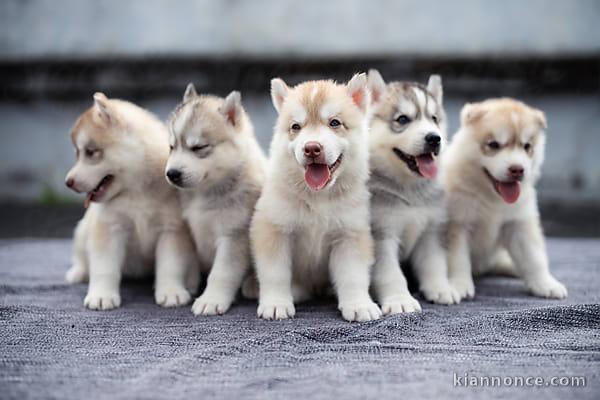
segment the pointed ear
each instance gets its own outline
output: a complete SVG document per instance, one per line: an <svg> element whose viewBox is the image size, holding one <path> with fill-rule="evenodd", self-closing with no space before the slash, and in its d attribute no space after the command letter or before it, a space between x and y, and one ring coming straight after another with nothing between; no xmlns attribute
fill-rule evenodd
<svg viewBox="0 0 600 400"><path fill-rule="evenodd" d="M283 104L285 99L289 92L289 88L283 80L279 78L271 79L271 96L273 104L278 113L279 113Z"/></svg>
<svg viewBox="0 0 600 400"><path fill-rule="evenodd" d="M534 117L540 128L541 129L547 129L547 122L546 117L544 112L538 109L533 109L534 115Z"/></svg>
<svg viewBox="0 0 600 400"><path fill-rule="evenodd" d="M371 93L371 99L373 104L378 103L382 99L385 94L386 90L386 84L384 80L378 70L374 69L370 69L368 73L367 81L368 83L368 87Z"/></svg>
<svg viewBox="0 0 600 400"><path fill-rule="evenodd" d="M186 102L195 97L197 97L197 93L193 83L189 83L186 88L185 92L183 96L183 102Z"/></svg>
<svg viewBox="0 0 600 400"><path fill-rule="evenodd" d="M104 122L109 123L113 122L115 118L114 113L110 106L108 98L101 92L96 92L93 96L94 102L94 106L98 112L100 117Z"/></svg>
<svg viewBox="0 0 600 400"><path fill-rule="evenodd" d="M468 125L473 123L482 118L487 112L482 103L468 103L463 106L461 113L461 121L462 125Z"/></svg>
<svg viewBox="0 0 600 400"><path fill-rule="evenodd" d="M427 90L433 95L437 102L441 105L443 100L443 93L442 80L440 75L430 75L427 86Z"/></svg>
<svg viewBox="0 0 600 400"><path fill-rule="evenodd" d="M366 112L368 106L370 102L370 94L367 83L367 77L365 73L360 73L354 75L347 85L347 92L351 97L354 103L358 106L361 111Z"/></svg>
<svg viewBox="0 0 600 400"><path fill-rule="evenodd" d="M242 110L243 112L241 101L241 96L240 92L236 91L232 91L225 99L222 106L221 105L220 111L225 117L228 123L229 123L235 127L239 126L241 119Z"/></svg>

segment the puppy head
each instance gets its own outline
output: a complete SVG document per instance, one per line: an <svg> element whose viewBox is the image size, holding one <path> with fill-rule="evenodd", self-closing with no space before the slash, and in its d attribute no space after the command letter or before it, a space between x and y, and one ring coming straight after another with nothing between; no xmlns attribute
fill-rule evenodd
<svg viewBox="0 0 600 400"><path fill-rule="evenodd" d="M446 117L442 104L443 92L441 78L437 75L431 75L427 86L409 82L391 82L387 85L377 70L370 70L368 79L373 101L373 114L370 135L370 147L373 164L389 171L394 171L406 178L434 178L437 173L437 158L446 143Z"/></svg>
<svg viewBox="0 0 600 400"><path fill-rule="evenodd" d="M171 150L165 171L167 182L180 189L191 189L203 192L210 191L228 184L239 174L244 164L244 156L241 138L250 125L242 106L240 93L234 90L224 99L212 96L198 96L191 83L186 90L183 101L172 114L168 123Z"/></svg>
<svg viewBox="0 0 600 400"><path fill-rule="evenodd" d="M469 159L479 164L472 167L480 169L480 174L485 175L490 185L505 202L512 203L518 201L522 184L534 184L539 176L544 157L546 118L542 111L530 107L521 102L507 98L492 99L479 103L466 104L461 111L461 129L470 139L471 147L464 150L470 153Z"/></svg>
<svg viewBox="0 0 600 400"><path fill-rule="evenodd" d="M332 81L308 81L290 89L282 79L272 79L271 84L271 92L273 103L279 114L275 128L275 134L271 151L276 163L275 168L288 170L293 178L303 179L305 186L314 192L331 189L342 176L360 175L362 169L366 175L368 157L366 125L369 102L369 95L365 74L357 74L345 85L337 84Z"/></svg>
<svg viewBox="0 0 600 400"><path fill-rule="evenodd" d="M128 179L131 175L129 164L132 160L132 155L141 153L135 139L128 131L126 122L116 106L115 100L109 100L103 93L95 93L94 98L94 105L80 116L71 131L71 137L76 153L76 162L66 176L66 186L78 193L87 192L85 203L86 208L91 201L100 202L105 202L116 196L123 188L129 185Z"/></svg>

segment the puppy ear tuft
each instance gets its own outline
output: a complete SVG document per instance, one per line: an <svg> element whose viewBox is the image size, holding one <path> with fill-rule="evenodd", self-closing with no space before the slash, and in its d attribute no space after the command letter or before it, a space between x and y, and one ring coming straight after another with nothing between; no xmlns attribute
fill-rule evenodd
<svg viewBox="0 0 600 400"><path fill-rule="evenodd" d="M461 121L462 125L468 125L473 123L482 118L487 112L484 107L482 103L466 103L463 107L461 111Z"/></svg>
<svg viewBox="0 0 600 400"><path fill-rule="evenodd" d="M386 90L386 84L384 80L378 70L374 69L369 69L367 78L368 86L371 93L371 99L373 104L377 103L382 99L385 94Z"/></svg>
<svg viewBox="0 0 600 400"><path fill-rule="evenodd" d="M534 109L534 117L536 121L539 125L540 129L544 130L547 129L547 120L544 112L538 109Z"/></svg>
<svg viewBox="0 0 600 400"><path fill-rule="evenodd" d="M110 106L109 101L105 94L101 92L96 92L93 96L94 102L94 106L98 112L99 115L102 120L107 123L111 123L114 118L113 111Z"/></svg>
<svg viewBox="0 0 600 400"><path fill-rule="evenodd" d="M220 109L221 112L225 117L228 123L229 123L235 127L239 126L241 119L241 114L243 110L241 102L241 95L239 91L232 91L224 100L223 104Z"/></svg>
<svg viewBox="0 0 600 400"><path fill-rule="evenodd" d="M442 80L440 75L435 74L430 76L428 82L427 86L427 90L432 94L438 103L438 104L442 105L443 97L443 91Z"/></svg>
<svg viewBox="0 0 600 400"><path fill-rule="evenodd" d="M192 99L193 98L197 97L197 93L194 84L190 82L187 86L183 96L183 102L186 102Z"/></svg>
<svg viewBox="0 0 600 400"><path fill-rule="evenodd" d="M367 75L364 73L359 73L354 75L347 85L347 91L353 101L359 108L362 112L366 112L370 102L370 94L367 82Z"/></svg>
<svg viewBox="0 0 600 400"><path fill-rule="evenodd" d="M273 104L278 113L280 112L283 104L289 92L289 88L283 80L279 78L275 78L271 80L271 96Z"/></svg>

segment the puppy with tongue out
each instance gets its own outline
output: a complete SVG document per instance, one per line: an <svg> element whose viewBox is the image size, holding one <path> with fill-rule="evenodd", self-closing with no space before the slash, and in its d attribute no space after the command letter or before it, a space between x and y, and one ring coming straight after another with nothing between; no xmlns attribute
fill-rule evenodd
<svg viewBox="0 0 600 400"><path fill-rule="evenodd" d="M369 295L370 266L373 260L373 248L369 224L368 161L368 136L367 132L369 97L366 74L357 74L346 84L338 84L332 81L309 81L290 88L280 78L271 81L272 100L278 114L270 150L270 163L265 184L251 226L251 239L260 290L258 316L265 319L283 319L295 316L295 304L326 292L332 286L337 296L338 306L343 318L349 321L365 321L379 318L382 312Z"/></svg>
<svg viewBox="0 0 600 400"><path fill-rule="evenodd" d="M529 292L536 296L559 299L567 296L567 289L549 272L549 262L546 254L544 237L540 226L535 185L539 177L544 154L546 121L544 113L519 101L507 98L500 98L465 105L461 113L461 125L444 157L443 181L448 194L448 215L449 274L451 283L463 299L473 297L475 292L472 274L491 272L509 273L522 278Z"/></svg>

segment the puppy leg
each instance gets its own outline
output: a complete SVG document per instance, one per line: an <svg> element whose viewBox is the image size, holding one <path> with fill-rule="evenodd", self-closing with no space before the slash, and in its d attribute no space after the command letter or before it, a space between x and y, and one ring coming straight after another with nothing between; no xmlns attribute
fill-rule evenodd
<svg viewBox="0 0 600 400"><path fill-rule="evenodd" d="M408 289L407 282L400 268L397 241L391 238L384 238L375 241L375 263L373 269L372 284L373 290L384 315L408 312L420 311L421 307L419 303L410 293Z"/></svg>
<svg viewBox="0 0 600 400"><path fill-rule="evenodd" d="M259 290L258 283L254 270L252 273L248 274L243 281L241 289L242 296L247 299L253 300L257 300L259 296Z"/></svg>
<svg viewBox="0 0 600 400"><path fill-rule="evenodd" d="M195 261L195 253L193 245L189 236L184 230L179 231L166 231L162 233L158 239L156 250L156 263L155 300L158 305L165 307L174 307L184 305L189 303L191 299L191 295L186 288L186 282L190 268L197 268Z"/></svg>
<svg viewBox="0 0 600 400"><path fill-rule="evenodd" d="M274 225L259 215L255 215L251 231L252 248L254 252L259 289L259 302L257 313L260 318L269 319L284 319L293 317L295 313L291 288L292 274L291 246L289 235L282 232Z"/></svg>
<svg viewBox="0 0 600 400"><path fill-rule="evenodd" d="M330 257L330 272L333 284L338 297L338 307L342 314L343 318L349 321L368 321L378 319L382 316L381 310L372 300L369 294L370 276L370 267L373 261L373 246L370 232L362 232L355 235L349 235L336 242L332 249Z"/></svg>
<svg viewBox="0 0 600 400"><path fill-rule="evenodd" d="M90 232L89 282L88 291L84 301L84 306L93 310L109 310L120 306L121 302L119 291L123 265L126 255L127 234L124 230L111 229L103 223L97 223L94 228L94 232Z"/></svg>
<svg viewBox="0 0 600 400"><path fill-rule="evenodd" d="M448 230L448 273L450 285L456 290L461 300L465 298L473 298L475 294L475 288L472 274L472 270L468 240L468 232L464 227L454 224L450 224Z"/></svg>
<svg viewBox="0 0 600 400"><path fill-rule="evenodd" d="M440 304L456 304L460 302L460 297L458 293L450 284L448 280L448 272L446 251L442 248L440 241L440 234L438 230L430 229L425 231L415 247L412 258L414 269L416 275L420 286L420 290L428 301Z"/></svg>
<svg viewBox="0 0 600 400"><path fill-rule="evenodd" d="M67 282L72 284L75 283L82 283L87 281L89 277L86 243L87 239L86 225L83 220L78 223L74 234L72 264L65 277Z"/></svg>
<svg viewBox="0 0 600 400"><path fill-rule="evenodd" d="M246 274L250 262L249 245L247 237L245 235L241 237L225 237L218 240L215 258L212 268L208 277L206 289L202 295L196 299L192 307L192 312L196 315L209 315L224 314L232 304Z"/></svg>
<svg viewBox="0 0 600 400"><path fill-rule="evenodd" d="M508 226L503 236L508 250L510 254L515 262L515 266L524 280L527 287L533 295L541 297L560 299L567 297L567 288L555 278L550 273L543 234L538 221L534 219L521 222L516 222Z"/></svg>

